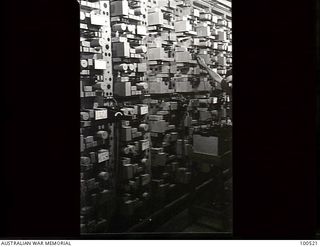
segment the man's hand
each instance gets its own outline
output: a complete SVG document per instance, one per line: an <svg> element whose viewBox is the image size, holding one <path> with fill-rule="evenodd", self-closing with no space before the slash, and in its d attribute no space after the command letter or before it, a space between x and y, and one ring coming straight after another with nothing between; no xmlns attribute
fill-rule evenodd
<svg viewBox="0 0 320 247"><path fill-rule="evenodd" d="M207 68L207 65L205 61L202 57L198 56L197 57L197 61L199 65L203 68Z"/></svg>
<svg viewBox="0 0 320 247"><path fill-rule="evenodd" d="M200 66L204 68L214 80L216 82L220 84L222 80L222 77L217 73L208 67L205 61L202 57L198 56L197 55L197 60ZM220 85L217 85L218 89Z"/></svg>

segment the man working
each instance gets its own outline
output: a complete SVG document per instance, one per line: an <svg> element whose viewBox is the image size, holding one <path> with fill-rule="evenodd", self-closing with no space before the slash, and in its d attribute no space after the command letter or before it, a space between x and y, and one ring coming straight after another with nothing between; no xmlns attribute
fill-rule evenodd
<svg viewBox="0 0 320 247"><path fill-rule="evenodd" d="M232 119L232 109L230 105L232 101L232 69L229 69L226 74L225 78L223 78L217 73L211 69L210 69L203 58L199 56L197 56L197 60L200 66L201 67L207 71L208 73L216 83L215 88L218 92L220 95L224 95L219 93L219 90L221 93L221 91L228 95L229 101L230 102L226 102L222 103L227 110L226 115L230 118L228 119ZM228 105L230 106L228 108L227 104ZM224 113L223 116L225 116Z"/></svg>
<svg viewBox="0 0 320 247"><path fill-rule="evenodd" d="M226 74L225 78L223 78L217 73L211 69L210 69L203 58L199 56L197 56L197 59L199 66L206 70L213 79L213 80L217 82L216 87L216 89L221 90L225 92L230 95L231 95L232 91L232 69L228 70Z"/></svg>

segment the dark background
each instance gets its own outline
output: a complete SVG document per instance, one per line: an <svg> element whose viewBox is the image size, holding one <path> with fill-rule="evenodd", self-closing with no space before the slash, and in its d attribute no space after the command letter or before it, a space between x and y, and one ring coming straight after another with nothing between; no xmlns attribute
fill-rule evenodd
<svg viewBox="0 0 320 247"><path fill-rule="evenodd" d="M316 82L319 77L319 70L316 29L319 31L316 1L248 1L233 1L233 46L234 100L234 239L289 239L314 238L320 218L316 213L319 184L316 179L320 172L316 165L316 150L320 149L316 136L319 132L319 119L315 112L319 109L319 86ZM75 239L79 238L79 132L79 65L79 10L76 1L33 1L7 1L2 8L4 27L1 31L3 68L1 88L1 192L1 238L68 238ZM224 238L220 236L209 235L203 236L199 235L177 235L121 236L128 238Z"/></svg>

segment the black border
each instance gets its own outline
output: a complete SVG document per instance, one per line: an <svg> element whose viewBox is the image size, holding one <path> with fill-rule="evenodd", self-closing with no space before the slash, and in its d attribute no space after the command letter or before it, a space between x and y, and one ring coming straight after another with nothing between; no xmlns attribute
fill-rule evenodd
<svg viewBox="0 0 320 247"><path fill-rule="evenodd" d="M233 1L234 83L234 239L287 239L314 238L317 224L316 207L316 177L316 140L316 94L316 61L316 8L317 1L247 1ZM4 229L1 233L1 238L90 239L79 235L79 195L78 140L78 112L73 110L79 107L78 74L79 38L77 1L42 1L5 2L3 9L5 27L3 31L5 62L3 67L5 82L2 88L2 133L1 164L2 214L5 220L0 220ZM135 235L136 239L207 239L203 234L184 235L150 235ZM107 235L111 239L132 239L126 235ZM226 236L215 236L224 240Z"/></svg>
<svg viewBox="0 0 320 247"><path fill-rule="evenodd" d="M4 184L2 196L3 214L6 220L0 222L4 229L1 235L11 238L24 237L38 238L45 237L52 238L57 236L61 238L78 236L80 223L79 214L79 179L80 169L78 165L79 155L79 120L78 112L73 109L79 109L79 90L79 59L79 9L76 1L6 1L2 5L4 29L3 35L5 58L3 68L6 81L2 85L5 95L2 124L1 149L2 165L4 172L1 179Z"/></svg>
<svg viewBox="0 0 320 247"><path fill-rule="evenodd" d="M315 70L316 66L315 53L315 2L265 1L246 1L246 3L233 2L234 63L234 117L235 121L234 136L234 208L235 238L311 238L316 227L316 165L315 156L316 148L315 123L316 101L315 88L316 77Z"/></svg>

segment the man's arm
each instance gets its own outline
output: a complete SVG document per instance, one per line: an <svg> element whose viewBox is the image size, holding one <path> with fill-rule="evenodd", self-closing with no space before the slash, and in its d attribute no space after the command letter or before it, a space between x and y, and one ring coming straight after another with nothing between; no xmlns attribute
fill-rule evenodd
<svg viewBox="0 0 320 247"><path fill-rule="evenodd" d="M221 83L223 79L220 75L208 67L206 69L209 74L216 82Z"/></svg>
<svg viewBox="0 0 320 247"><path fill-rule="evenodd" d="M223 79L220 75L208 67L208 66L203 58L199 56L197 56L197 60L200 66L207 71L210 76L217 82L216 88L220 90L222 90L221 85L221 83Z"/></svg>

